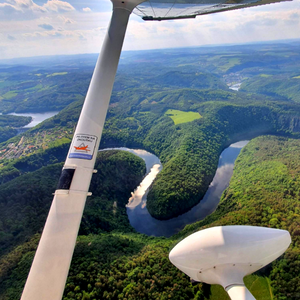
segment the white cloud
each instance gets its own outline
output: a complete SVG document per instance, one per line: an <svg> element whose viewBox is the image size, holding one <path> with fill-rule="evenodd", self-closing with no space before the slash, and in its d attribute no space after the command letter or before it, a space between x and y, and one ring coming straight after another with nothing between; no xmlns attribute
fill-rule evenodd
<svg viewBox="0 0 300 300"><path fill-rule="evenodd" d="M31 0L8 0L12 5L18 9L22 10L24 12L28 11L39 12L44 12L47 10L41 6L40 6L36 4Z"/></svg>
<svg viewBox="0 0 300 300"><path fill-rule="evenodd" d="M0 12L4 13L5 14L12 14L20 12L21 12L23 11L19 8L13 5L6 3L0 3Z"/></svg>
<svg viewBox="0 0 300 300"><path fill-rule="evenodd" d="M36 4L31 0L8 0L8 2L9 2L16 7L17 7L24 11L26 10L30 10L43 12L46 10L40 6Z"/></svg>
<svg viewBox="0 0 300 300"><path fill-rule="evenodd" d="M21 20L26 20L30 19L35 18L35 14L40 14L45 12L47 11L43 8L35 4L31 1L25 1L16 0L12 1L9 1L12 3L0 3L0 19L3 20L10 20L14 19Z"/></svg>
<svg viewBox="0 0 300 300"><path fill-rule="evenodd" d="M129 24L124 45L124 49L128 50L141 49L167 48L174 47L197 46L210 44L239 43L258 41L263 41L300 38L300 28L298 15L300 15L299 0L285 4L277 9L266 10L252 9L246 9L197 17L196 19L191 19L163 22L140 22L137 17L133 17ZM272 5L266 6L272 8Z"/></svg>
<svg viewBox="0 0 300 300"><path fill-rule="evenodd" d="M98 5L111 2L98 0L96 5L93 0L82 1L74 0L70 1L72 5L66 1L50 0L45 4L36 5L32 0L4 0L0 0L0 35L4 36L0 40L0 58L52 54L68 54L98 52L109 23L111 13L102 9L100 13ZM199 16L195 19L155 22L145 22L135 15L131 16L124 44L124 50L152 49L176 47L197 46L209 44L237 43L268 40L300 38L300 25L299 21L300 13L299 0L293 1L284 3L203 16ZM9 39L9 35L16 40Z"/></svg>
<svg viewBox="0 0 300 300"><path fill-rule="evenodd" d="M62 15L61 15L57 17L59 18L58 19L62 20L64 24L74 24L77 22L72 19L67 17L66 17Z"/></svg>
<svg viewBox="0 0 300 300"><path fill-rule="evenodd" d="M84 13L85 12L91 12L92 10L88 7L82 9Z"/></svg>
<svg viewBox="0 0 300 300"><path fill-rule="evenodd" d="M23 34L23 37L31 39L38 39L42 37L45 38L51 37L52 38L58 37L59 38L65 36L61 32L53 30L49 31L48 31L28 33Z"/></svg>
<svg viewBox="0 0 300 300"><path fill-rule="evenodd" d="M69 3L64 1L54 0L48 0L48 2L42 6L44 7L48 10L50 11L61 12L66 12L73 11L76 9Z"/></svg>
<svg viewBox="0 0 300 300"><path fill-rule="evenodd" d="M48 13L58 13L71 12L76 10L70 3L64 1L56 0L49 0L43 5L38 5L31 0L6 0L9 2L0 3L0 19L5 20L12 20L14 19L19 21L22 20L28 20L38 18L43 14Z"/></svg>
<svg viewBox="0 0 300 300"><path fill-rule="evenodd" d="M300 16L300 12L298 13L299 12L294 12L290 14L289 17L284 20L284 23L289 26L295 26L299 24Z"/></svg>

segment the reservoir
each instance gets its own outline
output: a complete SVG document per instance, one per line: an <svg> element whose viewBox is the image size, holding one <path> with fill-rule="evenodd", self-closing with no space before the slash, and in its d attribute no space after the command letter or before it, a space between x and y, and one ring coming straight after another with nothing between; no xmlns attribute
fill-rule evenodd
<svg viewBox="0 0 300 300"><path fill-rule="evenodd" d="M143 150L135 150L124 148L117 148L117 149L129 151L139 156L145 160L147 169L147 175L132 195L127 206L127 212L130 223L138 232L151 236L163 236L168 237L180 231L187 225L203 219L208 215L215 211L219 203L222 193L228 186L233 173L234 163L241 150L249 141L241 141L231 145L222 152L220 156L217 170L213 179L203 199L189 211L175 218L165 221L157 220L150 215L146 207L147 195L149 187L162 167L162 166L157 156Z"/></svg>
<svg viewBox="0 0 300 300"><path fill-rule="evenodd" d="M32 121L30 123L23 127L21 128L28 129L34 127L45 120L59 113L59 111L53 111L53 112L35 113L9 113L9 115L20 116L24 116L28 117L28 116L32 117Z"/></svg>
<svg viewBox="0 0 300 300"><path fill-rule="evenodd" d="M239 83L235 84L229 87L229 89L236 91L239 91L240 88L242 83Z"/></svg>

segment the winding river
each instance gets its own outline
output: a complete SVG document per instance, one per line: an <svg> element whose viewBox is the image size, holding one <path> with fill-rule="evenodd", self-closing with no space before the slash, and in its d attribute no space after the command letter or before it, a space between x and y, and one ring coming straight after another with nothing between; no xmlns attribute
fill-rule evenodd
<svg viewBox="0 0 300 300"><path fill-rule="evenodd" d="M229 182L233 173L234 163L241 150L249 141L241 141L236 143L232 144L221 153L216 173L203 199L189 211L175 218L165 221L161 221L154 218L149 214L146 206L147 198L147 194L150 186L153 181L162 168L162 165L158 157L144 150L137 150L125 148L119 148L103 149L105 150L118 149L130 152L144 159L146 164L147 174L139 186L134 192L129 200L127 207L127 212L130 223L138 232L151 236L163 236L168 237L180 231L187 225L203 219L208 215L215 211L218 205L223 192L229 184Z"/></svg>
<svg viewBox="0 0 300 300"><path fill-rule="evenodd" d="M140 185L132 194L127 206L127 212L130 223L138 232L151 236L163 236L168 237L180 231L187 225L203 219L214 211L217 207L223 192L229 184L233 171L235 161L241 150L249 141L241 141L236 143L232 144L221 153L216 173L203 199L189 211L175 218L169 220L163 221L158 220L152 217L149 213L146 206L148 190L157 175L162 169L162 165L158 157L144 150L138 150L126 148L107 148L100 151L116 149L128 151L138 156L144 160L146 164L146 175ZM26 125L24 129L32 128L44 120L57 114L59 112L49 112L45 113L11 113L11 115L24 116L32 116L32 122Z"/></svg>

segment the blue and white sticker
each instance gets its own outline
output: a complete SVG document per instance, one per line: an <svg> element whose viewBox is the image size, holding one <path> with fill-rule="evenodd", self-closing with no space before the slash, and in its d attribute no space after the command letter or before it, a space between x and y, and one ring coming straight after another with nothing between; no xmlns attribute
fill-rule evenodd
<svg viewBox="0 0 300 300"><path fill-rule="evenodd" d="M73 140L73 141L69 155L69 158L74 158L91 160L93 157L97 140L97 137L92 135L84 134L76 134L76 135Z"/></svg>

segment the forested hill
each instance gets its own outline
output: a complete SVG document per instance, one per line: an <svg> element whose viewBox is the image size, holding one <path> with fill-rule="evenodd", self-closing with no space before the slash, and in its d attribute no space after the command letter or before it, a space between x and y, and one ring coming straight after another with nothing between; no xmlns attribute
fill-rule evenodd
<svg viewBox="0 0 300 300"><path fill-rule="evenodd" d="M292 245L281 258L262 270L245 278L245 283L257 300L289 299L293 300L298 298L299 279L299 228L300 224L299 213L299 191L300 172L298 156L300 149L300 140L269 136L263 136L253 140L242 150L241 154L236 162L233 176L229 186L222 198L220 206L213 214L202 221L186 227L182 232L171 238L154 238L131 232L124 233L118 232L91 234L91 227L84 232L78 239L63 299L67 300L80 299L166 299L230 300L221 286L209 286L201 283L192 284L188 277L172 266L168 259L168 254L174 245L184 237L200 229L220 225L250 225L271 227L289 230L292 236ZM11 300L18 299L32 259L37 242L37 236L30 241L17 248L1 260L1 274L5 271L5 280L1 282L0 295L1 300ZM105 223L98 226L96 222L94 227L100 229ZM114 176L118 175L111 168L110 173ZM109 183L104 179L103 184Z"/></svg>
<svg viewBox="0 0 300 300"><path fill-rule="evenodd" d="M243 83L241 87L241 91L246 92L251 92L254 90L258 93L266 95L275 97L284 101L289 101L300 102L300 77L297 72L292 74L285 74L287 75L279 74L273 74L275 75L267 74L263 74L252 77L254 78L249 79Z"/></svg>
<svg viewBox="0 0 300 300"><path fill-rule="evenodd" d="M253 140L244 148L236 161L233 176L227 189L223 195L219 206L216 212L202 221L186 227L177 237L178 238L196 230L201 226L208 227L220 225L249 225L270 227L288 230L292 237L292 244L282 257L274 262L271 266L259 273L267 277L271 284L275 299L298 299L300 274L299 264L300 246L300 214L300 163L299 158L300 140L269 136L263 136ZM258 291L257 300L262 296Z"/></svg>
<svg viewBox="0 0 300 300"><path fill-rule="evenodd" d="M141 147L154 153L159 156L164 166L163 170L158 176L149 194L148 209L155 218L166 219L182 214L201 200L212 178L216 168L219 154L228 144L241 138L247 138L266 133L285 135L297 135L300 130L300 107L294 98L286 98L279 96L279 92L267 96L253 93L257 90L251 88L245 93L231 91L226 87L237 82L243 83L242 88L256 78L270 80L279 76L293 76L293 80L284 82L297 82L297 68L300 64L297 46L263 45L254 45L247 47L241 46L237 47L173 50L166 50L161 53L137 52L125 53L119 68L107 117L101 147L122 146ZM3 99L0 103L0 109L4 112L13 110L24 111L28 105L34 105L36 101L46 109L62 108L71 102L59 115L24 134L23 144L24 152L17 159L1 161L0 182L4 183L20 175L50 164L63 161L78 117L91 72L91 64L83 65L81 59L74 58L70 65L53 64L24 66L17 75L15 68L6 66L0 74L5 82L0 84L0 94ZM4 153L11 149L18 151L21 135L3 143L0 149ZM169 115L172 110L176 110L176 116ZM274 54L277 50L280 55L280 59ZM28 82L24 83L27 75ZM48 101L42 100L47 96Z"/></svg>
<svg viewBox="0 0 300 300"><path fill-rule="evenodd" d="M132 191L136 188L141 181L145 173L145 164L143 160L129 153L121 151L110 151L108 152L99 152L95 167L100 171L93 178L91 184L91 190L93 190L93 196L88 198L84 216L80 231L82 233L99 233L103 231L111 231L115 229L122 229L124 232L133 229L128 229L129 224L125 208ZM53 197L54 192L62 169L62 164L53 164L30 173L22 175L0 186L0 256L8 252L15 246L27 240L32 236L43 228Z"/></svg>
<svg viewBox="0 0 300 300"><path fill-rule="evenodd" d="M163 169L153 184L149 193L147 206L151 214L158 219L168 219L183 213L199 202L213 178L221 151L232 142L265 134L272 134L275 136L254 140L246 147L237 163L235 174L218 210L204 221L187 227L183 232L170 239L148 237L135 233L129 224L125 208L128 195L143 177L144 163L130 155L117 152L99 154L102 160L98 166L104 173L98 173L101 183L96 180L91 186L94 197L88 200L64 297L65 300L84 299L228 299L222 288L200 284L192 285L187 277L169 264L168 253L173 245L186 235L205 226L221 224L247 224L286 228L293 234L293 245L284 258L259 274L247 278L246 283L259 299L297 299L298 263L298 158L299 148L298 141L300 129L300 104L296 98L300 63L300 47L297 43L288 45L251 45L243 46L181 49L123 53L117 76L100 147L125 146L145 149L157 155L163 163ZM62 110L56 116L31 129L0 144L0 233L0 299L18 299L28 272L55 186L73 134L93 68L90 60L85 64L80 57L75 56L55 63L50 59L33 65L13 66L7 65L0 68L0 113L28 111L33 105L37 111ZM234 91L227 88L241 85L241 91ZM289 281L291 292L286 288Z"/></svg>
<svg viewBox="0 0 300 300"><path fill-rule="evenodd" d="M167 219L178 215L188 210L201 200L213 177L221 151L229 144L240 139L251 138L261 134L269 133L283 135L298 135L300 131L300 104L289 102L271 101L261 96L251 95L221 90L172 89L172 92L166 91L151 93L147 99L140 93L129 89L118 93L119 99L113 98L109 110L101 143L101 148L116 146L140 147L156 154L161 160L164 166L163 170L158 176L148 196L148 209L153 216L160 219ZM6 182L25 172L32 171L46 165L64 160L75 124L76 118L79 114L81 102L75 102L52 119L29 131L24 134L24 140L33 145L43 135L52 136L59 133L60 138L46 143L41 148L31 155L10 161L4 161L0 173L0 182ZM169 109L175 109L180 115L180 122L174 121L169 114ZM6 149L8 144L18 145L21 135L3 144L2 149ZM191 117L190 111L198 114L198 118Z"/></svg>
<svg viewBox="0 0 300 300"><path fill-rule="evenodd" d="M49 209L62 166L62 164L56 164L42 168L29 174L25 174L7 183L0 186L0 299L15 300L19 299L28 274L32 258L38 242L41 231L44 225ZM99 172L93 176L91 184L93 195L88 197L79 233L83 235L100 234L107 232L134 232L129 224L125 207L132 192L142 180L145 172L145 164L143 160L130 153L122 151L99 152L95 167ZM105 247L105 251L110 250Z"/></svg>
<svg viewBox="0 0 300 300"><path fill-rule="evenodd" d="M31 122L32 118L30 117L25 117L10 115L0 115L0 143L5 141L11 138L16 135L17 135L18 131L18 127L19 128L26 125Z"/></svg>
<svg viewBox="0 0 300 300"><path fill-rule="evenodd" d="M164 92L155 92L148 100L141 95L127 90L119 94L118 103L114 98L110 107L101 143L102 148L116 146L141 147L159 156L164 166L163 170L158 176L148 196L148 209L153 216L160 219L167 219L178 215L186 211L199 202L203 196L211 181L217 165L219 155L224 148L232 142L266 133L285 135L298 135L300 130L300 104L266 100L262 96L248 95L222 90L209 90L173 89L172 93ZM80 108L80 102L72 104L52 119L24 134L24 140L27 136L32 144L36 144L35 139L39 138L45 131L47 135L57 132L62 135L62 139L55 139L34 154L10 161L5 161L0 172L0 182L6 182L25 172L32 171L48 164L64 160L76 118L79 114ZM169 109L176 109L180 114L180 122L174 122L169 113ZM16 146L20 142L21 135L3 144L4 149L13 141ZM189 112L198 113L198 118L194 119Z"/></svg>

